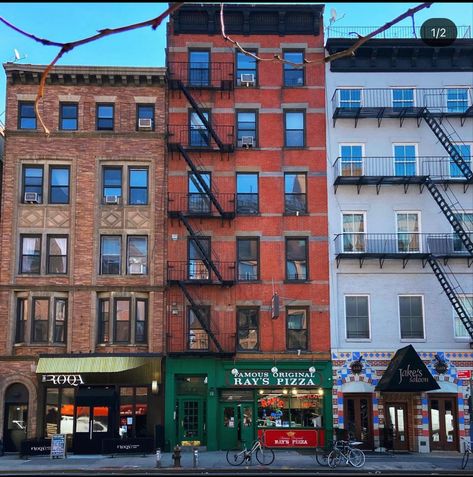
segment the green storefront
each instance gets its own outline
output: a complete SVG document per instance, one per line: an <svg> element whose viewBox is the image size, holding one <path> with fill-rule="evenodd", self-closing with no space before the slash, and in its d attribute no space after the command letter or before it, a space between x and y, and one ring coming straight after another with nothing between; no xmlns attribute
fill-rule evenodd
<svg viewBox="0 0 473 477"><path fill-rule="evenodd" d="M234 361L203 357L180 358L166 358L165 369L165 432L166 450L170 450L177 444L184 446L201 446L211 450L223 450L237 447L239 439L250 445L257 435L263 434L267 445L273 447L314 447L332 439L332 370L330 361L295 360L257 361L244 360Z"/></svg>

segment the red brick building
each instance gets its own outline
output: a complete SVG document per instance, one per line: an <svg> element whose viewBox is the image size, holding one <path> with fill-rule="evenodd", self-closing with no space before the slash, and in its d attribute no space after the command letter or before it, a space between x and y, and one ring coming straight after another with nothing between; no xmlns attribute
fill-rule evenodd
<svg viewBox="0 0 473 477"><path fill-rule="evenodd" d="M103 438L119 435L130 437L155 436L155 426L162 423L161 357L163 352L164 262L164 186L165 68L56 67L49 76L44 97L39 106L43 120L51 132L48 136L43 132L35 113L34 103L43 66L6 63L4 67L7 78L6 136L1 217L0 298L0 403L0 427L6 451L18 450L23 438L44 438L58 432L68 434L68 445L76 451L100 452Z"/></svg>
<svg viewBox="0 0 473 477"><path fill-rule="evenodd" d="M232 448L240 437L249 442L260 432L272 426L272 439L296 446L313 445L331 430L328 239L327 224L323 26L321 5L225 5L225 32L251 53L266 60L258 60L241 52L221 36L219 5L188 4L174 13L168 26L167 49L168 85L168 269L166 389L166 440L169 445L203 445L209 449ZM282 405L276 410L266 405L276 399ZM274 60L276 55L286 62Z"/></svg>

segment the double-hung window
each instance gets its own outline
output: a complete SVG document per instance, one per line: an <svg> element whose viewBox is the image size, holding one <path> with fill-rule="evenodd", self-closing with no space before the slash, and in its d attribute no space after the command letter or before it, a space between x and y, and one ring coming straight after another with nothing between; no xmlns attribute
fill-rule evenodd
<svg viewBox="0 0 473 477"><path fill-rule="evenodd" d="M397 89L392 89L392 105L394 109L409 108L415 106L414 93L414 89L410 88L401 88Z"/></svg>
<svg viewBox="0 0 473 477"><path fill-rule="evenodd" d="M339 101L339 108L360 108L362 100L362 89L338 89Z"/></svg>
<svg viewBox="0 0 473 477"><path fill-rule="evenodd" d="M32 326L33 324L32 342L38 343L39 342L48 342L48 329L49 307L49 298L33 298L32 303Z"/></svg>
<svg viewBox="0 0 473 477"><path fill-rule="evenodd" d="M19 102L18 107L18 129L37 129L37 123L35 111L34 102Z"/></svg>
<svg viewBox="0 0 473 477"><path fill-rule="evenodd" d="M369 314L369 305L368 296L360 295L362 296L345 296L346 335L346 339L370 339Z"/></svg>
<svg viewBox="0 0 473 477"><path fill-rule="evenodd" d="M307 212L307 178L306 173L285 173L284 177L285 207L285 214L298 214Z"/></svg>
<svg viewBox="0 0 473 477"><path fill-rule="evenodd" d="M147 236L128 236L127 253L128 267L127 274L133 274L142 275L147 274L148 266L147 262L148 260L148 240Z"/></svg>
<svg viewBox="0 0 473 477"><path fill-rule="evenodd" d="M50 166L49 173L49 204L68 204L70 195L70 168L67 166Z"/></svg>
<svg viewBox="0 0 473 477"><path fill-rule="evenodd" d="M455 338L471 338L463 322L453 308L454 320L454 334ZM459 295L458 298L466 313L468 317L473 317L473 295Z"/></svg>
<svg viewBox="0 0 473 477"><path fill-rule="evenodd" d="M106 203L117 203L121 200L122 194L122 167L103 167L103 201Z"/></svg>
<svg viewBox="0 0 473 477"><path fill-rule="evenodd" d="M100 274L112 274L117 275L121 273L121 253L122 255L121 246L121 236L101 236L101 249Z"/></svg>
<svg viewBox="0 0 473 477"><path fill-rule="evenodd" d="M66 131L74 130L78 130L78 103L60 103L60 111L59 118L60 122L59 129Z"/></svg>
<svg viewBox="0 0 473 477"><path fill-rule="evenodd" d="M456 144L455 146L457 151L460 155L462 159L471 170L472 166L472 144ZM465 178L465 176L461 170L452 158L450 158L450 176L453 178Z"/></svg>
<svg viewBox="0 0 473 477"><path fill-rule="evenodd" d="M238 278L239 281L254 281L259 279L259 238L237 238L237 256Z"/></svg>
<svg viewBox="0 0 473 477"><path fill-rule="evenodd" d="M400 329L401 339L424 339L424 329L423 306L423 296L399 296Z"/></svg>
<svg viewBox="0 0 473 477"><path fill-rule="evenodd" d="M102 131L114 131L114 111L115 107L114 104L97 104L96 108L96 129Z"/></svg>
<svg viewBox="0 0 473 477"><path fill-rule="evenodd" d="M131 327L131 299L127 298L117 298L114 302L114 343L130 343Z"/></svg>
<svg viewBox="0 0 473 477"><path fill-rule="evenodd" d="M237 338L238 336L237 346L239 350L258 350L259 348L258 332L259 328L259 309L250 307L237 308Z"/></svg>
<svg viewBox="0 0 473 477"><path fill-rule="evenodd" d="M194 110L189 113L189 121L190 125L189 132L189 145L192 147L210 147L210 135L208 130L201 118ZM209 122L209 112L203 110L202 114L206 121Z"/></svg>
<svg viewBox="0 0 473 477"><path fill-rule="evenodd" d="M473 211L463 211L461 212L454 212L455 219L459 222L463 229L469 236L472 241L473 239ZM458 252L463 254L468 252L463 241L454 230L452 230L453 238L453 248L454 252Z"/></svg>
<svg viewBox="0 0 473 477"><path fill-rule="evenodd" d="M365 252L365 214L360 212L347 212L342 215L343 239L343 252Z"/></svg>
<svg viewBox="0 0 473 477"><path fill-rule="evenodd" d="M137 125L136 123L137 130L143 131L146 130L153 131L155 127L155 118L154 120L155 109L154 104L138 104L137 107Z"/></svg>
<svg viewBox="0 0 473 477"><path fill-rule="evenodd" d="M300 148L305 146L305 111L285 111L284 114L285 138L285 147Z"/></svg>
<svg viewBox="0 0 473 477"><path fill-rule="evenodd" d="M210 306L200 306L196 309L188 307L187 311L188 323L188 341L187 345L189 350L209 350L209 337L206 329L209 329L210 323Z"/></svg>
<svg viewBox="0 0 473 477"><path fill-rule="evenodd" d="M304 308L288 307L286 310L286 348L289 350L307 350L308 346L308 309Z"/></svg>
<svg viewBox="0 0 473 477"><path fill-rule="evenodd" d="M190 238L188 242L188 254L189 258L188 265L188 279L193 280L210 280L210 269L206 257L210 257L211 242L209 237L200 237L198 238Z"/></svg>
<svg viewBox="0 0 473 477"><path fill-rule="evenodd" d="M131 205L144 205L148 204L148 168L137 168L133 167L129 169L129 179L128 202Z"/></svg>
<svg viewBox="0 0 473 477"><path fill-rule="evenodd" d="M303 66L304 60L304 53L301 51L285 51L283 54L283 58L287 63L283 63L284 79L284 86L292 87L304 85L304 70Z"/></svg>
<svg viewBox="0 0 473 477"><path fill-rule="evenodd" d="M189 51L189 82L190 86L201 87L210 85L211 80L210 75L210 52L202 50L196 50L192 51Z"/></svg>
<svg viewBox="0 0 473 477"><path fill-rule="evenodd" d="M241 52L236 52L236 86L254 86L257 82L257 62L255 58L247 55ZM248 50L250 53L257 54L256 50Z"/></svg>
<svg viewBox="0 0 473 477"><path fill-rule="evenodd" d="M419 213L415 212L399 212L396 214L397 224L397 231L398 253L405 253L420 252L419 220Z"/></svg>
<svg viewBox="0 0 473 477"><path fill-rule="evenodd" d="M22 203L43 203L43 177L44 175L43 166L36 166L25 165L23 168L23 186Z"/></svg>
<svg viewBox="0 0 473 477"><path fill-rule="evenodd" d="M47 274L67 274L68 239L68 237L64 236L48 235L47 240Z"/></svg>
<svg viewBox="0 0 473 477"><path fill-rule="evenodd" d="M341 144L340 147L339 169L338 173L342 176L363 176L363 145Z"/></svg>
<svg viewBox="0 0 473 477"><path fill-rule="evenodd" d="M257 128L256 123L257 119L257 113L254 111L237 111L237 135L238 147L243 147L248 148L257 146Z"/></svg>
<svg viewBox="0 0 473 477"><path fill-rule="evenodd" d="M304 281L308 279L308 243L307 238L286 238L286 280L291 281Z"/></svg>
<svg viewBox="0 0 473 477"><path fill-rule="evenodd" d="M41 274L41 235L20 235L20 249L21 253L20 260L20 273L25 274Z"/></svg>
<svg viewBox="0 0 473 477"><path fill-rule="evenodd" d="M188 209L189 213L198 214L209 214L211 211L211 200L203 185L204 184L211 191L211 174L207 172L200 172L199 174L200 180L194 173L190 172L188 176Z"/></svg>
<svg viewBox="0 0 473 477"><path fill-rule="evenodd" d="M236 201L237 199L236 212L239 214L249 215L251 214L259 214L259 204L258 181L258 173L237 173L236 176L237 185L236 186L237 194Z"/></svg>
<svg viewBox="0 0 473 477"><path fill-rule="evenodd" d="M393 144L394 160L394 176L416 176L416 165L417 161L416 144Z"/></svg>
<svg viewBox="0 0 473 477"><path fill-rule="evenodd" d="M468 88L447 88L447 113L460 113L465 112L468 108L469 103L468 98Z"/></svg>

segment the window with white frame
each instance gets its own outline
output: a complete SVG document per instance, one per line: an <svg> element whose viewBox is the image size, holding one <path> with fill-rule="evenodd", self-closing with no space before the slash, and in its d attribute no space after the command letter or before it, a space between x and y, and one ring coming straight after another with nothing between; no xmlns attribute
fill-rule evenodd
<svg viewBox="0 0 473 477"><path fill-rule="evenodd" d="M398 253L407 253L420 252L420 236L419 232L420 226L420 214L417 212L396 212L397 236L397 247Z"/></svg>
<svg viewBox="0 0 473 477"><path fill-rule="evenodd" d="M369 297L366 295L347 295L345 298L346 339L370 339L369 313Z"/></svg>
<svg viewBox="0 0 473 477"><path fill-rule="evenodd" d="M360 144L340 144L340 157L339 174L343 176L359 176L363 175L363 155L364 145Z"/></svg>
<svg viewBox="0 0 473 477"><path fill-rule="evenodd" d="M392 90L392 105L394 109L407 108L415 106L414 95L414 88L396 88Z"/></svg>
<svg viewBox="0 0 473 477"><path fill-rule="evenodd" d="M342 217L343 239L343 252L365 252L365 214L362 212L344 212Z"/></svg>
<svg viewBox="0 0 473 477"><path fill-rule="evenodd" d="M469 103L468 98L468 88L447 88L447 112L452 113L465 112L468 108Z"/></svg>
<svg viewBox="0 0 473 477"><path fill-rule="evenodd" d="M456 144L456 148L462 159L471 170L472 164L471 155L472 148L472 144ZM450 158L450 176L453 178L465 178L464 174L452 158Z"/></svg>
<svg viewBox="0 0 473 477"><path fill-rule="evenodd" d="M339 99L339 107L344 108L360 108L362 100L362 90L358 88L358 89L338 89Z"/></svg>
<svg viewBox="0 0 473 477"><path fill-rule="evenodd" d="M460 224L465 232L469 235L469 236L473 241L473 211L463 211L459 212L453 212L456 219ZM453 240L453 251L462 253L467 252L464 242L452 228Z"/></svg>
<svg viewBox="0 0 473 477"><path fill-rule="evenodd" d="M400 337L404 340L415 339L424 339L424 323L423 300L423 296L411 295L399 296L400 333Z"/></svg>
<svg viewBox="0 0 473 477"><path fill-rule="evenodd" d="M464 324L458 315L455 310L453 310L454 320L454 334L455 338L471 338ZM458 298L466 313L468 317L473 317L473 295L458 295Z"/></svg>
<svg viewBox="0 0 473 477"><path fill-rule="evenodd" d="M393 144L394 162L394 176L415 176L416 174L417 148L415 144Z"/></svg>

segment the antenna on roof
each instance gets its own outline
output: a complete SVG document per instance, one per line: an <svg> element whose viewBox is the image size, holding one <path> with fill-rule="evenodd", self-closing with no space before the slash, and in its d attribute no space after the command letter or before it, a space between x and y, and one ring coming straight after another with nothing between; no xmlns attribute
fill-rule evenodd
<svg viewBox="0 0 473 477"><path fill-rule="evenodd" d="M27 58L27 56L26 54L22 56L21 56L19 52L16 48L12 51L14 51L14 58L13 63L20 61Z"/></svg>

